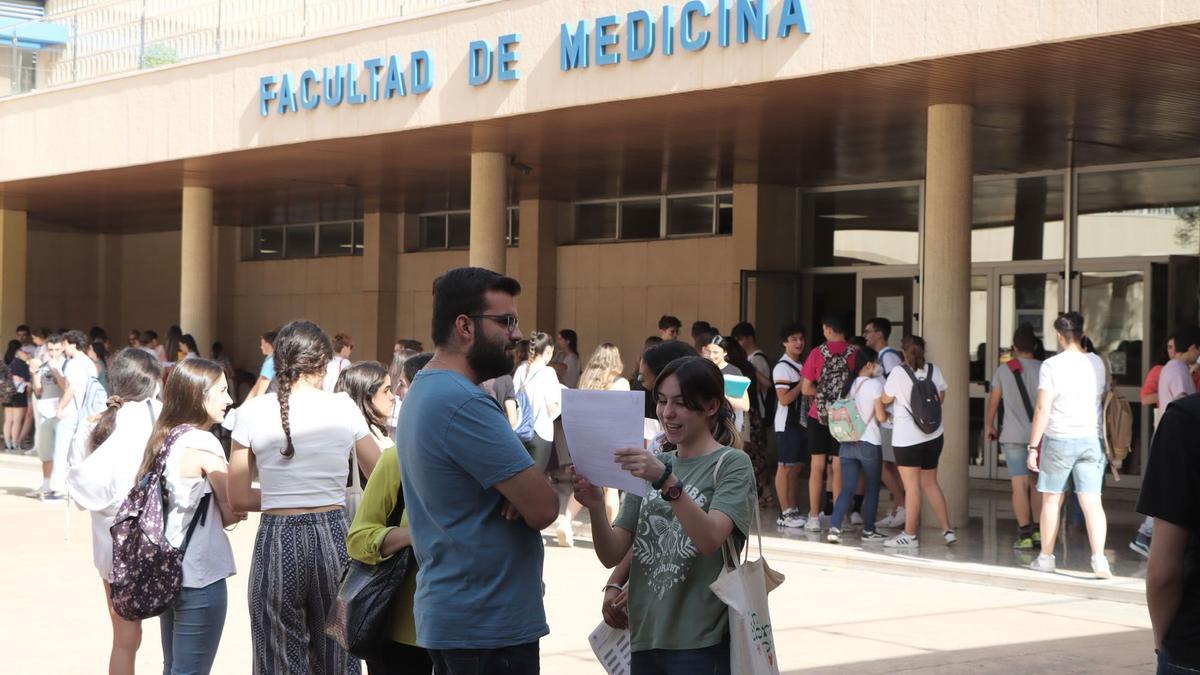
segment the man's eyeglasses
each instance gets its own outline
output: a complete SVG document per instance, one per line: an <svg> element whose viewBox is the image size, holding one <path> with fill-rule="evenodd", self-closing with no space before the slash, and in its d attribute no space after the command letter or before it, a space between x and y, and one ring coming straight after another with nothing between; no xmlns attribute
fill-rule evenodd
<svg viewBox="0 0 1200 675"><path fill-rule="evenodd" d="M482 314L480 315L467 315L473 319L489 319L505 326L506 330L510 333L514 332L518 328L519 318L514 314L492 315Z"/></svg>

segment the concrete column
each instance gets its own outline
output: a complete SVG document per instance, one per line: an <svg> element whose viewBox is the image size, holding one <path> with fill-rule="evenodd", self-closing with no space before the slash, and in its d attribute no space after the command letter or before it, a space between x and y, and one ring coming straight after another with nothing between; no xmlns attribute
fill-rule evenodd
<svg viewBox="0 0 1200 675"><path fill-rule="evenodd" d="M733 187L733 253L738 269L783 272L799 271L800 267L798 239L797 192L794 187L736 182ZM760 346L772 356L780 355L783 349L777 337L784 325L800 319L801 308L796 300L797 280L786 278L756 280L748 290L748 318L755 326Z"/></svg>
<svg viewBox="0 0 1200 675"><path fill-rule="evenodd" d="M374 358L389 366L396 334L397 314L397 264L400 247L402 215L397 213L367 212L364 218L363 289L368 298L369 315L366 319L369 326L367 334L356 336L358 358Z"/></svg>
<svg viewBox="0 0 1200 675"><path fill-rule="evenodd" d="M211 188L199 186L184 186L182 202L179 324L184 332L192 334L203 354L207 354L216 335L214 255L213 193Z"/></svg>
<svg viewBox="0 0 1200 675"><path fill-rule="evenodd" d="M518 256L519 281L522 285L522 295L518 301L522 329L526 334L537 327L553 327L557 325L556 319L558 278L557 273L557 247L560 231L567 221L570 207L564 203L530 199L520 201L520 236Z"/></svg>
<svg viewBox="0 0 1200 675"><path fill-rule="evenodd" d="M470 236L469 265L486 268L504 274L506 265L507 195L507 174L508 160L505 154L497 152L474 152L471 157L470 218Z"/></svg>
<svg viewBox="0 0 1200 675"><path fill-rule="evenodd" d="M0 330L8 334L15 330L16 326L26 321L26 287L28 246L27 217L26 211L0 208Z"/></svg>
<svg viewBox="0 0 1200 675"><path fill-rule="evenodd" d="M922 330L930 360L940 367L949 386L943 411L945 444L939 467L939 479L947 500L951 522L956 527L966 527L968 516L968 423L970 275L970 236L972 217L972 107L961 104L934 104L928 110L926 187L922 261ZM935 523L927 502L923 514L926 525Z"/></svg>

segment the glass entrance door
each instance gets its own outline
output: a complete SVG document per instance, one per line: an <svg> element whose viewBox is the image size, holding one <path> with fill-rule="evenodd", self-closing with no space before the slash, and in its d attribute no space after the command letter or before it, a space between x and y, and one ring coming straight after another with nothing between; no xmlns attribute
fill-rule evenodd
<svg viewBox="0 0 1200 675"><path fill-rule="evenodd" d="M918 297L916 275L894 276L878 276L860 272L858 280L858 302L857 321L851 333L857 334L870 319L877 317L886 318L892 323L892 330L888 345L899 350L903 336L918 333L917 321L918 315L915 298Z"/></svg>
<svg viewBox="0 0 1200 675"><path fill-rule="evenodd" d="M1012 335L1023 324L1030 325L1049 356L1056 348L1053 323L1065 305L1063 275L1051 266L1004 265L986 268L976 266L972 281L971 302L970 431L970 472L973 477L996 479L1009 478L1004 456L997 441L989 438L986 422L987 401L991 391L993 376L997 369L1012 357Z"/></svg>

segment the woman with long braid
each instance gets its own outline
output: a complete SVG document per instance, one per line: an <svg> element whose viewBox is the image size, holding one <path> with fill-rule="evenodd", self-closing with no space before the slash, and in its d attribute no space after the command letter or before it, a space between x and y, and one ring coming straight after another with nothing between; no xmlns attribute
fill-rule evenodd
<svg viewBox="0 0 1200 675"><path fill-rule="evenodd" d="M360 673L360 663L324 633L325 617L335 598L342 570L348 559L345 543L348 528L343 510L351 451L355 452L360 469L368 477L381 454L360 411L346 393L328 393L321 388L332 349L329 337L314 323L294 320L279 331L274 346L277 392L254 398L239 409L234 430L229 482L232 500L236 511L263 511L252 559L249 598L255 674L289 673L332 674ZM250 486L257 469L262 493Z"/></svg>

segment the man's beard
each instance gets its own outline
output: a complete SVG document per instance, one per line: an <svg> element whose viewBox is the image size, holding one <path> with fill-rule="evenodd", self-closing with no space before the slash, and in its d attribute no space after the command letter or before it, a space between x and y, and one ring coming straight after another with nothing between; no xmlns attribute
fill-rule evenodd
<svg viewBox="0 0 1200 675"><path fill-rule="evenodd" d="M467 362L480 382L496 378L511 373L513 368L513 361L511 351L511 343L505 341L491 342L476 340L467 353Z"/></svg>

